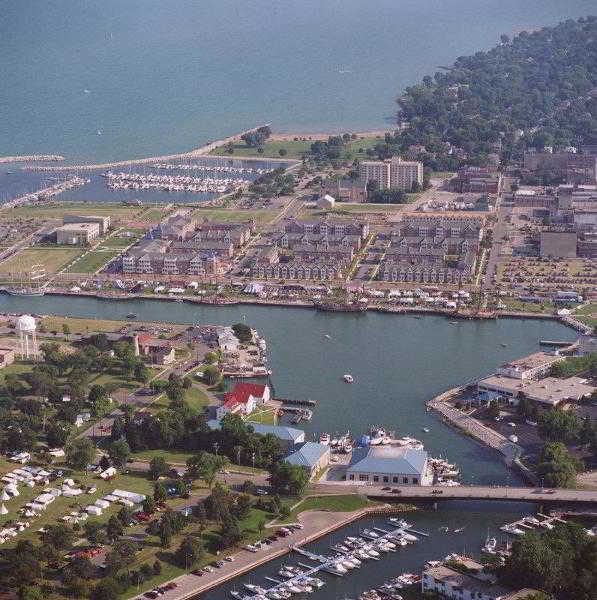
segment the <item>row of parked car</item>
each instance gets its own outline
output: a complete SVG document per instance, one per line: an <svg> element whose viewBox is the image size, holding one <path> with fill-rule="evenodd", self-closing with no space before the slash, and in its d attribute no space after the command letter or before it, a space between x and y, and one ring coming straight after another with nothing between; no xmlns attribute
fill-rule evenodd
<svg viewBox="0 0 597 600"><path fill-rule="evenodd" d="M303 524L298 523L279 528L273 535L258 541L253 544L249 544L244 548L252 552L257 552L267 546L274 542L278 539L282 537L286 537L290 535L295 531L303 528Z"/></svg>
<svg viewBox="0 0 597 600"><path fill-rule="evenodd" d="M150 591L144 593L145 598L153 599L157 598L162 595L166 594L169 591L176 589L178 586L178 584L174 582L170 582L162 586L161 586Z"/></svg>

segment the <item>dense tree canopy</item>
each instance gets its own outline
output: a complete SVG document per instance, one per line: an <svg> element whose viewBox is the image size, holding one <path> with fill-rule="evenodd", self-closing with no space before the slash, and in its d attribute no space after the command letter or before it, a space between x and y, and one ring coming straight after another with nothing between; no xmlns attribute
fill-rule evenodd
<svg viewBox="0 0 597 600"><path fill-rule="evenodd" d="M424 146L423 159L427 166L437 169L453 169L463 162L486 164L490 154L497 153L507 160L512 154L519 155L525 148L551 146L557 149L597 142L597 99L592 92L597 86L597 16L562 22L555 27L547 27L531 33L524 31L511 40L506 37L493 49L457 59L453 65L424 78L421 84L408 88L398 99L398 123L405 122L409 125L388 142L403 151L410 146Z"/></svg>

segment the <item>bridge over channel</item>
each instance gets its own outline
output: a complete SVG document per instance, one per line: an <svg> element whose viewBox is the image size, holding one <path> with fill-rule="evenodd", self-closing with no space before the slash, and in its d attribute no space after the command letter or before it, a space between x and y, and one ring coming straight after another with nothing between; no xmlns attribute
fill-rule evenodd
<svg viewBox="0 0 597 600"><path fill-rule="evenodd" d="M505 501L526 501L544 504L565 503L597 504L597 490L538 488L522 487L460 486L449 487L443 486L392 486L352 485L340 482L336 484L328 483L315 484L310 487L313 492L345 494L350 493L363 495L374 498L436 501L437 500L474 500ZM398 493L392 490L400 490Z"/></svg>

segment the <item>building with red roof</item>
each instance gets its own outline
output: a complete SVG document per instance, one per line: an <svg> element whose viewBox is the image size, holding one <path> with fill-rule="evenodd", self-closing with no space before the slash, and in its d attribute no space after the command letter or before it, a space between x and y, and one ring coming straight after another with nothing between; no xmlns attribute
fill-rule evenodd
<svg viewBox="0 0 597 600"><path fill-rule="evenodd" d="M216 409L216 418L219 420L227 414L232 413L243 415L247 415L254 411L257 406L265 403L270 400L270 388L266 385L242 382L236 384L233 390L225 394L223 404Z"/></svg>

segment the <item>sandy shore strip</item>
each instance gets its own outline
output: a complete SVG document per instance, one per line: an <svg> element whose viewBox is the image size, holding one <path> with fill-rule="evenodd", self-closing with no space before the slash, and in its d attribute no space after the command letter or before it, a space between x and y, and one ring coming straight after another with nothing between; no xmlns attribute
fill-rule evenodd
<svg viewBox="0 0 597 600"><path fill-rule="evenodd" d="M353 134L359 137L375 137L379 136L382 137L393 130L391 127L385 130L374 130L358 132L352 132L348 131L344 132L324 133L320 132L316 133L284 133L272 134L268 139L268 141L293 141L296 139L301 140L305 139L314 141L319 140L325 141L331 136L343 135L343 133L348 133Z"/></svg>

